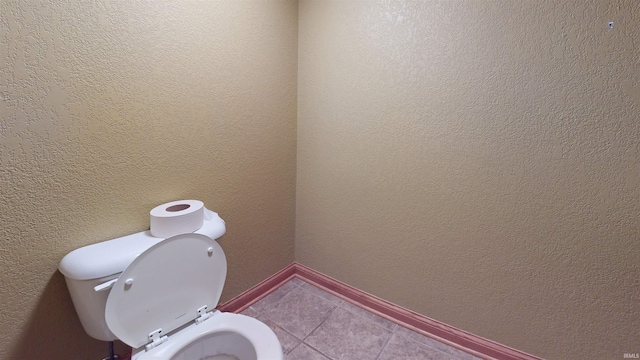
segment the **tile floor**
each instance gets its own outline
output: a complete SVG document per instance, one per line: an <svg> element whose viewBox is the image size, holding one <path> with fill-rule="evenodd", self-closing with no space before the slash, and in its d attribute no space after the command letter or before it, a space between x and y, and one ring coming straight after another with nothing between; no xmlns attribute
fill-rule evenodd
<svg viewBox="0 0 640 360"><path fill-rule="evenodd" d="M280 340L286 360L365 360L434 359L477 360L477 357L429 338L398 325L339 298L297 278L293 278L241 313L257 318L272 328Z"/></svg>

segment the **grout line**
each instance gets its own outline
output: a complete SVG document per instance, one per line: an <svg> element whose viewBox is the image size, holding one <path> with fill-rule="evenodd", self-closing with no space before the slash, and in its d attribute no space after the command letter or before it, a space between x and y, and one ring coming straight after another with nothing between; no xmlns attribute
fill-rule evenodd
<svg viewBox="0 0 640 360"><path fill-rule="evenodd" d="M303 342L301 342L299 343L290 350L287 354L289 354L293 352L297 348L303 344Z"/></svg>
<svg viewBox="0 0 640 360"><path fill-rule="evenodd" d="M386 341L384 345L376 357L375 360L379 360L380 357L388 345L390 341L394 334L394 332L391 332L390 335Z"/></svg>
<svg viewBox="0 0 640 360"><path fill-rule="evenodd" d="M308 294L317 298L318 299L331 303L335 306L327 315L323 321L308 334L302 341L303 343L331 359L331 357L305 342L305 340L327 321L330 316L338 309L341 309L356 317L389 333L384 345L376 357L376 360L383 351L386 346L391 339L398 325L393 323L394 327L390 329L376 322L364 314L354 312L343 306L344 304L348 303L360 309L370 316L377 316L376 314L358 305L344 300L312 284L305 282L307 284L324 293L334 296L342 302L336 305L335 303L311 292L306 290L303 286L299 287Z"/></svg>
<svg viewBox="0 0 640 360"><path fill-rule="evenodd" d="M460 350L466 353L488 359L498 358L508 360L542 360L537 357L507 346L478 336L407 309L348 285L296 262L294 266L294 272L296 276L301 277L304 281L317 286L351 303L355 303L372 312L403 327L444 344Z"/></svg>
<svg viewBox="0 0 640 360"><path fill-rule="evenodd" d="M288 354L292 352L299 346L303 343L329 359L332 360L331 357L321 352L305 342L305 340L323 324L339 306L332 302L310 292L305 289L301 285L291 284L295 286L285 294L277 301L273 303L270 307L275 307L286 298L294 291L298 289L311 296L315 298L323 301L333 306L330 312L328 312L326 316L320 324L319 324L302 339L299 338L295 335L278 324L268 317L264 315L264 312L257 312L259 317L267 319L284 331L300 341L301 342L288 352L286 353ZM325 291L320 289L318 290ZM287 283L285 282L283 285Z"/></svg>
<svg viewBox="0 0 640 360"><path fill-rule="evenodd" d="M313 330L306 335L304 339L302 339L303 342L321 326L329 318L338 307L334 305L335 306L327 315L320 324L316 326Z"/></svg>
<svg viewBox="0 0 640 360"><path fill-rule="evenodd" d="M399 325L396 323L380 316L360 306L359 304L353 303L349 301L343 300L339 307L348 312L352 314L362 318L368 321L374 325L392 333L393 334ZM356 313L342 306L341 305L347 303L357 307L362 310L371 315L388 321L393 324L393 328L390 329L374 321L373 319L361 314Z"/></svg>
<svg viewBox="0 0 640 360"><path fill-rule="evenodd" d="M482 337L431 318L368 293L314 270L297 262L293 263L232 299L216 307L221 311L238 312L258 301L270 293L276 288L290 280L296 278L307 284L317 287L343 300L360 307L392 322L397 324L393 330L387 330L396 333L400 326L415 332L472 356L488 359L523 360L542 360L541 358Z"/></svg>
<svg viewBox="0 0 640 360"><path fill-rule="evenodd" d="M335 306L327 315L320 324L313 329L309 334L305 336L301 343L304 344L330 360L334 360L332 357L327 354L324 353L318 349L317 349L310 344L306 343L307 338L312 334L328 320L328 319L339 306Z"/></svg>
<svg viewBox="0 0 640 360"><path fill-rule="evenodd" d="M450 358L454 356L416 340L396 333L398 325L394 323L394 327L389 329L369 318L366 314L376 316L374 313L362 307L357 304L346 301L337 297L341 302L338 304L312 292L303 287L305 283L324 293L335 296L327 291L307 282L300 284L291 283L294 287L285 294L271 306L276 306L295 290L300 289L307 294L318 299L332 304L334 307L319 324L302 339L299 338L276 323L273 324L278 327L284 332L301 341L297 345L285 354L291 353L301 344L303 344L329 359L333 359L329 355L324 353L310 344L306 343L306 339L325 323L332 314L339 308L358 318L374 325L388 332L388 336L380 351L374 359L378 360L392 339L393 335L397 335L419 346L423 346ZM360 309L367 314L357 313L343 306L346 302ZM265 317L264 315L253 308L259 316ZM268 321L274 321L270 319Z"/></svg>
<svg viewBox="0 0 640 360"><path fill-rule="evenodd" d="M430 345L403 335L395 332L395 329L393 333L401 337L406 340L418 345L423 346L441 354L445 355L447 357L452 359L453 360L462 360L457 355L453 355L439 349L435 348ZM409 329L411 331L417 334L425 336L414 331ZM439 342L442 344L446 346L450 347L449 345ZM451 347L453 349L458 350L460 350L455 348Z"/></svg>
<svg viewBox="0 0 640 360"><path fill-rule="evenodd" d="M301 341L289 351L285 353L283 352L285 355L290 353L301 344L303 343L303 340L300 339L296 336L279 325L278 325L274 323L276 326L286 333L290 335L297 340ZM274 321L269 320L272 322Z"/></svg>
<svg viewBox="0 0 640 360"><path fill-rule="evenodd" d="M334 358L323 352L318 349L317 349L311 345L307 343L303 342L304 344L318 353L322 355L328 359L330 360L334 360Z"/></svg>

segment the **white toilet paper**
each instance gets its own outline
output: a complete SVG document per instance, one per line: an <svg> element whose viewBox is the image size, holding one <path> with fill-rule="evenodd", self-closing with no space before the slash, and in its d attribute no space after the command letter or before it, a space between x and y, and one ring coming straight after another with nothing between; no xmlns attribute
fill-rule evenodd
<svg viewBox="0 0 640 360"><path fill-rule="evenodd" d="M150 227L151 235L155 237L166 238L180 234L193 232L199 229L203 226L204 216L204 206L203 202L196 200L179 200L160 205L154 208L150 212Z"/></svg>

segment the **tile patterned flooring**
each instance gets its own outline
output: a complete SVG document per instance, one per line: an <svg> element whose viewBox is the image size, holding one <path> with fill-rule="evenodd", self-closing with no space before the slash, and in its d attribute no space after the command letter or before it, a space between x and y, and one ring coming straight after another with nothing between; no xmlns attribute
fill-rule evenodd
<svg viewBox="0 0 640 360"><path fill-rule="evenodd" d="M259 319L272 328L280 340L286 360L421 360L434 359L477 360L477 357L407 329L337 297L297 278L294 278L240 313Z"/></svg>

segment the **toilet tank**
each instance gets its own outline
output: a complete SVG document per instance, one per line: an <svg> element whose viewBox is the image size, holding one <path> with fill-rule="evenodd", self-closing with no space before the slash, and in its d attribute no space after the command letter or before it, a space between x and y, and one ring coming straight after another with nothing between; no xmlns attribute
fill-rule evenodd
<svg viewBox="0 0 640 360"><path fill-rule="evenodd" d="M118 339L108 328L105 318L105 311L106 303L111 287L122 271L138 256L152 246L165 239L153 237L149 230L145 231L90 245L75 250L66 255L60 263L58 268L64 276L76 311L85 330L91 337L104 341L112 341ZM225 233L226 229L224 221L215 212L205 209L204 224L196 233L208 236L213 239L217 239Z"/></svg>

